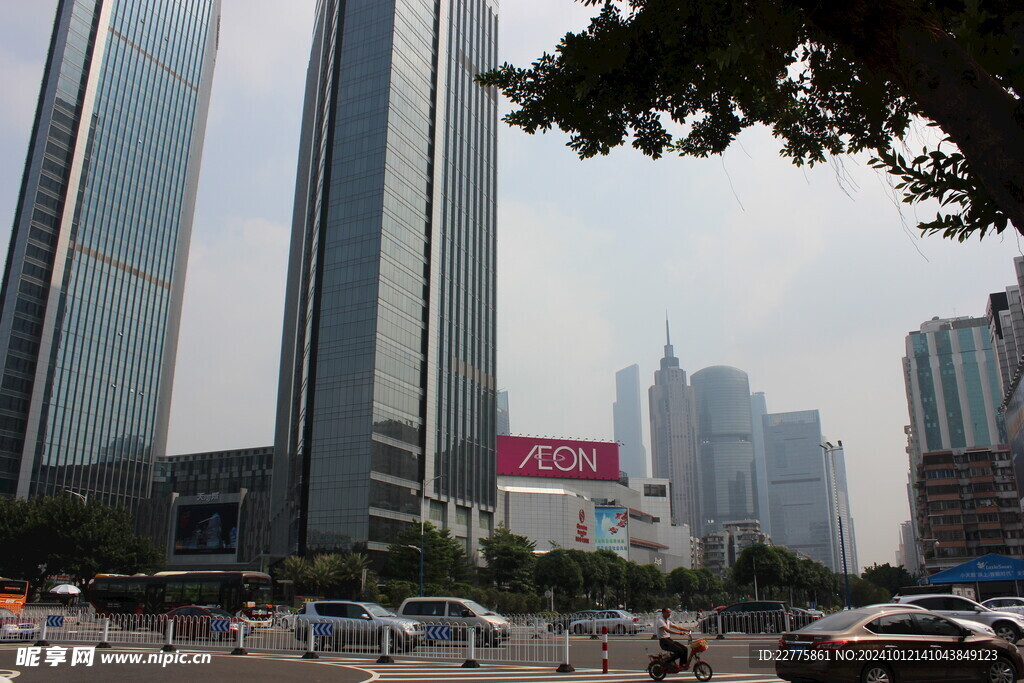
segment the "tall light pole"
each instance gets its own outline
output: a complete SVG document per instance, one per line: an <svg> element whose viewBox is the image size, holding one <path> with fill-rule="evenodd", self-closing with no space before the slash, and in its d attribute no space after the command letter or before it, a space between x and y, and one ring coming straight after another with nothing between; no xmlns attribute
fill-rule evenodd
<svg viewBox="0 0 1024 683"><path fill-rule="evenodd" d="M836 447L827 441L823 444L819 444L828 459L831 472L831 483L833 499L838 523L838 527L842 565L845 587L845 601L846 609L851 609L851 598L849 582L842 515L839 503L837 487L834 454L835 450L842 450L842 441L838 440Z"/></svg>
<svg viewBox="0 0 1024 683"><path fill-rule="evenodd" d="M419 595L421 598L424 594L425 549L425 516L424 512L425 500L425 492L428 485L446 475L442 474L434 477L424 482L421 487L421 541L419 549L420 553L419 580Z"/></svg>

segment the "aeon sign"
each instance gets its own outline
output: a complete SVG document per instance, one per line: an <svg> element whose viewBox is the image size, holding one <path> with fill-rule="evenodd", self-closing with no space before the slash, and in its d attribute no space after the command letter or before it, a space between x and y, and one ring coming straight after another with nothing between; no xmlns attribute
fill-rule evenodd
<svg viewBox="0 0 1024 683"><path fill-rule="evenodd" d="M584 479L619 480L619 456L618 443L558 440L527 437L497 436L498 475Z"/></svg>

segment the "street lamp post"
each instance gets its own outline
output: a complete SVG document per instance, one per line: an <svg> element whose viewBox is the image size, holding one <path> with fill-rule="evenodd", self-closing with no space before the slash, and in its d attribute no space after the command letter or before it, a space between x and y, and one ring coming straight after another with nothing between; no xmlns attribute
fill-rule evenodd
<svg viewBox="0 0 1024 683"><path fill-rule="evenodd" d="M88 503L88 494L83 494L79 493L67 488L63 488L62 491L79 499L84 503Z"/></svg>
<svg viewBox="0 0 1024 683"><path fill-rule="evenodd" d="M842 450L842 442L840 439L835 447L828 440L824 444L820 444L829 460L831 472L831 485L838 526L841 556L845 588L845 603L848 610L852 608L845 545L843 522L839 501L837 487L834 454L835 450Z"/></svg>
<svg viewBox="0 0 1024 683"><path fill-rule="evenodd" d="M425 516L424 512L425 500L425 492L428 485L446 475L442 474L434 477L424 482L421 487L421 508L420 512L421 522L421 541L419 549L420 553L419 580L419 595L421 598L424 594L425 551Z"/></svg>

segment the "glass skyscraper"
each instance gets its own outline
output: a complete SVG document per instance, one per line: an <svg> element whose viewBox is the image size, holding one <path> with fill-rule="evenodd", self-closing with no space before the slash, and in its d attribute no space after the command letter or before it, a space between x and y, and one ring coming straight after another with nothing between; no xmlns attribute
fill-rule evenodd
<svg viewBox="0 0 1024 683"><path fill-rule="evenodd" d="M748 377L742 370L727 366L713 366L694 373L691 377L696 406L698 448L697 457L699 469L702 535L712 530L719 530L724 522L756 519L756 504L757 496L750 394Z"/></svg>
<svg viewBox="0 0 1024 683"><path fill-rule="evenodd" d="M321 0L318 4L306 86L285 307L273 483L273 554L355 548L384 551L400 530L425 518L449 529L473 551L476 538L491 528L496 495L495 430L495 272L496 92L473 83L475 75L497 64L497 4L492 0Z"/></svg>
<svg viewBox="0 0 1024 683"><path fill-rule="evenodd" d="M130 507L149 492L153 458L164 451L187 257L216 50L220 0L60 0L58 7L15 217L0 296L0 350L4 366L0 397L0 494L24 496L52 494L65 489Z"/></svg>
<svg viewBox="0 0 1024 683"><path fill-rule="evenodd" d="M635 364L615 372L616 388L616 400L613 404L613 416L614 438L620 445L620 469L629 476L643 478L649 475L649 469L646 450L643 445L642 432L642 415L639 366Z"/></svg>
<svg viewBox="0 0 1024 683"><path fill-rule="evenodd" d="M671 482L670 493L671 515L673 525L689 525L691 532L696 534L700 528L694 404L692 390L687 383L686 371L681 368L670 339L668 321L666 321L666 342L659 369L655 373L655 382L648 391L653 473L656 478L668 478Z"/></svg>

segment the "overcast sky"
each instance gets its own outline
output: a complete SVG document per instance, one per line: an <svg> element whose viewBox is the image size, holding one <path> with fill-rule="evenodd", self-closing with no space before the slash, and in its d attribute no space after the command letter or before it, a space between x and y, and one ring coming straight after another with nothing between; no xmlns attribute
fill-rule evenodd
<svg viewBox="0 0 1024 683"><path fill-rule="evenodd" d="M909 518L904 427L908 420L901 365L905 335L933 316L982 316L987 294L1013 284L1012 258L1023 251L1015 235L964 244L917 235L915 210L902 207L885 179L852 157L815 169L798 169L777 156L778 144L764 131L747 132L722 158L651 160L626 148L598 160L578 161L559 132L531 137L502 125L499 131L499 385L509 391L512 433L600 439L613 437L614 371L638 362L644 386L651 384L662 353L666 312L680 365L690 374L710 365L727 364L748 372L752 391L765 391L769 412L819 409L827 439L844 441L861 565L894 561L899 523ZM315 0L223 0L221 39L192 241L168 447L170 454L272 445L286 262L304 76ZM0 6L0 242L7 243L57 0L9 0ZM568 0L503 0L500 18L500 58L524 66L589 16L588 9Z"/></svg>

